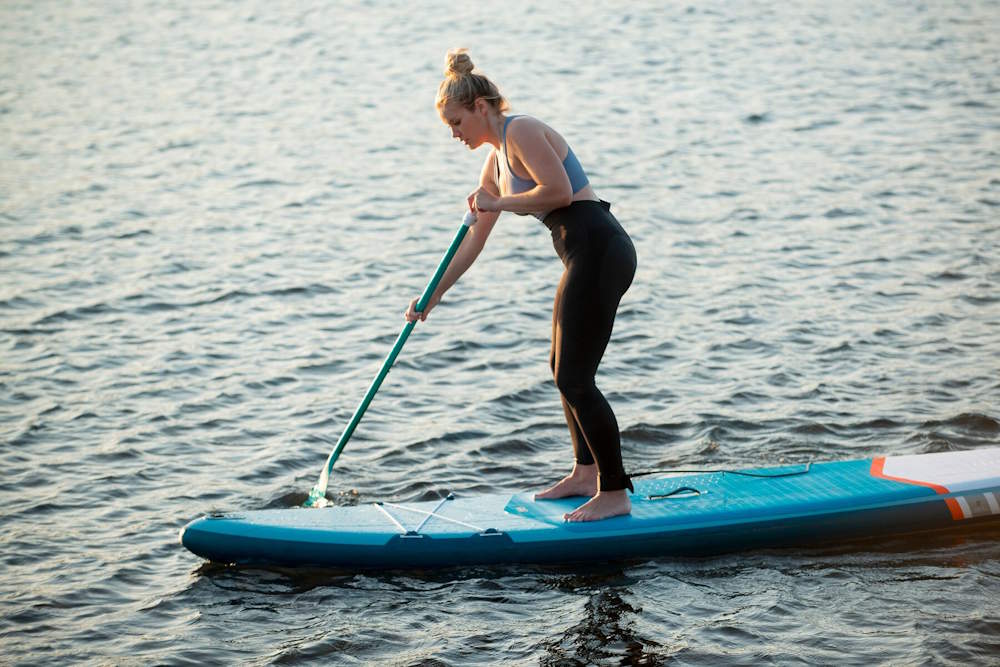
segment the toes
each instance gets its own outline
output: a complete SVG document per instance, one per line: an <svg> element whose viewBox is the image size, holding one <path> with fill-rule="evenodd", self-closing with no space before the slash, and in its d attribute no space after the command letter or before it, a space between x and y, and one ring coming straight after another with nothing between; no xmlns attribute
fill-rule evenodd
<svg viewBox="0 0 1000 667"><path fill-rule="evenodd" d="M572 512L566 513L563 518L565 522L579 522L598 521L616 516L624 515L630 513L630 507L619 510L600 505L588 507L590 502L579 507Z"/></svg>

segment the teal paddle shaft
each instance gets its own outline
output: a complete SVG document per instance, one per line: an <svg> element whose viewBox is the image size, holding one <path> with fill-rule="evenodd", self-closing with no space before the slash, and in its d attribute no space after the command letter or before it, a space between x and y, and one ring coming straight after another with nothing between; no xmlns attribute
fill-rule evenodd
<svg viewBox="0 0 1000 667"><path fill-rule="evenodd" d="M328 504L325 497L330 475L334 464L358 425L416 324L416 320L406 324L396 340L391 351L384 361L378 374L369 387L365 396L354 413L349 424L340 437L336 446L329 456L318 481L303 504L304 507L321 507ZM421 312L426 308L442 277L457 251L470 226L475 223L475 216L468 211L449 248L440 262L434 274L417 303L416 311Z"/></svg>

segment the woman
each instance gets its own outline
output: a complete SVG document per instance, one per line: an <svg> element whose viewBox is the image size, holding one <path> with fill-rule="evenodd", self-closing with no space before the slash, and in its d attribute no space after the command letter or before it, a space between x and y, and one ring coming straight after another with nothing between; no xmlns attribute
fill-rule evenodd
<svg viewBox="0 0 1000 667"><path fill-rule="evenodd" d="M610 337L620 298L631 284L637 262L632 242L604 203L595 194L580 164L562 135L532 116L507 116L508 104L491 80L476 71L464 48L447 53L445 79L440 85L435 106L454 136L473 150L486 143L493 147L483 166L478 189L468 196L468 206L477 216L477 223L471 228L423 312L417 312L415 298L404 316L410 321L424 320L441 297L477 259L501 211L535 215L550 229L555 249L565 267L555 298L550 364L561 396L575 454L575 463L569 476L534 496L538 500L590 495L590 500L564 517L568 521L591 521L630 513L631 505L626 489L633 489L622 463L619 428L611 408L595 384L596 371Z"/></svg>

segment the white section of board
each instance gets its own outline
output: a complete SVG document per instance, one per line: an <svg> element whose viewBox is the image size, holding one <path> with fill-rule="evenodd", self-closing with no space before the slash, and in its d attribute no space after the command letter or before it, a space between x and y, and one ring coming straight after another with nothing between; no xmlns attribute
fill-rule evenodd
<svg viewBox="0 0 1000 667"><path fill-rule="evenodd" d="M886 457L883 472L884 476L943 486L950 492L959 492L1000 486L1000 447L955 452L947 452L930 454L893 456Z"/></svg>

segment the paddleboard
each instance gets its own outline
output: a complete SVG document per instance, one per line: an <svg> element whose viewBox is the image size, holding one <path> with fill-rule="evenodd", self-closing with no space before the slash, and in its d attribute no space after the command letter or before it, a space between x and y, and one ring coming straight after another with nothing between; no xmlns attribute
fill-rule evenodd
<svg viewBox="0 0 1000 667"><path fill-rule="evenodd" d="M397 503L380 502L344 507L279 509L214 513L192 521L181 530L180 542L194 554L217 563L317 566L356 569L383 568L423 568L478 564L567 562L713 553L755 548L830 542L848 537L875 537L1000 521L1000 447L966 451L896 456L736 471L718 471L635 480L631 514L595 522L567 524L562 516L580 505L586 498L535 501L529 493L483 495L465 498L452 495L437 501Z"/></svg>

